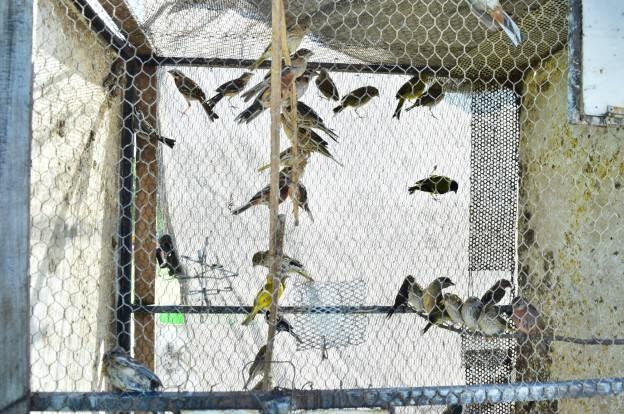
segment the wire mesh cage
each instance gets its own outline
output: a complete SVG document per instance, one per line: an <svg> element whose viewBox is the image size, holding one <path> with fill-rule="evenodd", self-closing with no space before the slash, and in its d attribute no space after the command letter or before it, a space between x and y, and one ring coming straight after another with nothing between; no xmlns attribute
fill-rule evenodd
<svg viewBox="0 0 624 414"><path fill-rule="evenodd" d="M623 412L622 375L621 269L623 157L616 140L620 131L573 128L565 124L568 2L563 0L292 1L206 0L57 0L35 2L33 49L32 159L30 197L31 386L34 410L188 410L249 408L271 410L418 406L417 413Z"/></svg>

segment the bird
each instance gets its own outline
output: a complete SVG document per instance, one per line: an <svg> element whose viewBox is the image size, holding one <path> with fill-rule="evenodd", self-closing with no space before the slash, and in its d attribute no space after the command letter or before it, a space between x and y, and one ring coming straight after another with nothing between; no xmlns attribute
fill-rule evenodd
<svg viewBox="0 0 624 414"><path fill-rule="evenodd" d="M442 413L443 414L462 414L463 410L463 406L458 404L450 404L452 405L448 405Z"/></svg>
<svg viewBox="0 0 624 414"><path fill-rule="evenodd" d="M297 343L302 343L302 339L295 333L292 326L282 315L278 314L276 321L276 332L287 332L295 339ZM265 319L267 323L270 323L270 311L265 312Z"/></svg>
<svg viewBox="0 0 624 414"><path fill-rule="evenodd" d="M483 306L488 306L493 305L498 303L502 300L506 293L506 289L511 289L513 286L509 280L505 279L499 279L493 286L488 289L480 299Z"/></svg>
<svg viewBox="0 0 624 414"><path fill-rule="evenodd" d="M295 194L291 193L290 194L291 199L298 207L303 209L309 216L311 221L314 222L314 218L309 206L309 202L307 188L299 180Z"/></svg>
<svg viewBox="0 0 624 414"><path fill-rule="evenodd" d="M444 293L442 301L442 306L437 306L429 313L428 318L429 322L422 331L422 334L426 333L431 326L435 324L440 324L446 322L451 322L459 327L463 326L463 319L461 313L461 307L463 303L460 297L454 294L448 293Z"/></svg>
<svg viewBox="0 0 624 414"><path fill-rule="evenodd" d="M306 71L300 76L295 79L296 99L300 99L304 96L308 89L310 81L315 75L316 77L316 72L312 71L313 70L306 69Z"/></svg>
<svg viewBox="0 0 624 414"><path fill-rule="evenodd" d="M213 112L211 107L207 100L205 93L197 83L185 75L181 71L173 69L168 72L173 78L177 88L184 98L188 106L184 113L191 107L191 101L199 101L211 121L213 121L218 118Z"/></svg>
<svg viewBox="0 0 624 414"><path fill-rule="evenodd" d="M156 374L136 360L128 355L126 351L117 345L103 355L103 369L104 373L108 378L112 386L123 392L147 392L154 391L163 386Z"/></svg>
<svg viewBox="0 0 624 414"><path fill-rule="evenodd" d="M432 281L423 292L423 311L428 314L432 312L436 307L442 309L443 305L443 301L442 290L455 285L450 278L446 277L439 277Z"/></svg>
<svg viewBox="0 0 624 414"><path fill-rule="evenodd" d="M245 211L251 207L261 205L269 205L270 201L270 183L254 195L247 203L231 211L233 215L237 215ZM288 196L290 183L291 181L290 176L282 171L280 173L278 187L279 185L279 203L285 201Z"/></svg>
<svg viewBox="0 0 624 414"><path fill-rule="evenodd" d="M208 105L213 109L220 100L224 97L231 97L235 96L243 91L254 74L251 72L244 72L242 75L235 79L229 81L221 85L215 90L216 94L208 100ZM214 115L218 118L218 116Z"/></svg>
<svg viewBox="0 0 624 414"><path fill-rule="evenodd" d="M543 334L546 328L546 324L539 310L525 299L521 297L515 297L512 301L512 320L518 331L524 334L529 335Z"/></svg>
<svg viewBox="0 0 624 414"><path fill-rule="evenodd" d="M508 14L503 9L499 1L500 0L469 0L475 15L480 18L483 23L491 30L502 29L509 38L514 46L517 46L524 41L524 36L521 30Z"/></svg>
<svg viewBox="0 0 624 414"><path fill-rule="evenodd" d="M286 27L286 36L289 53L296 50L300 45L303 39L310 31L310 23L309 18L307 18L290 25ZM270 59L272 51L272 43L270 43L262 54L248 69L252 71L258 68L265 60Z"/></svg>
<svg viewBox="0 0 624 414"><path fill-rule="evenodd" d="M406 100L411 100L419 98L423 95L426 87L425 83L428 78L427 74L420 74L413 77L406 82L401 87L397 92L395 98L399 101L392 117L399 119L400 117L401 110Z"/></svg>
<svg viewBox="0 0 624 414"><path fill-rule="evenodd" d="M306 154L317 152L331 159L341 166L343 166L342 162L337 161L327 148L329 144L315 132L307 128L298 128L297 141L303 152ZM285 132L290 141L294 142L294 135L292 127L287 118L282 112L281 117L281 121Z"/></svg>
<svg viewBox="0 0 624 414"><path fill-rule="evenodd" d="M280 273L295 273L305 278L310 281L315 281L309 274L302 263L298 260L283 254ZM252 258L252 263L253 267L260 266L270 268L271 264L271 256L269 255L269 251L257 251Z"/></svg>
<svg viewBox="0 0 624 414"><path fill-rule="evenodd" d="M501 315L497 306L491 306L483 308L477 321L479 331L486 335L497 335L505 332L508 330L508 326L507 322Z"/></svg>
<svg viewBox="0 0 624 414"><path fill-rule="evenodd" d="M262 345L258 351L248 371L248 378L244 385L244 389L247 389L248 385L258 376L263 376L264 374L266 363L266 353L267 349L266 345Z"/></svg>
<svg viewBox="0 0 624 414"><path fill-rule="evenodd" d="M280 165L286 167L294 167L295 161L300 163L306 161L311 153L305 151L303 147L299 146L298 149L298 157L296 161L295 159L294 147L289 147L280 153ZM270 168L271 164L268 163L258 168L257 172L262 172Z"/></svg>
<svg viewBox="0 0 624 414"><path fill-rule="evenodd" d="M475 297L468 297L462 305L460 310L463 322L466 327L476 332L479 329L478 324L478 319L480 315L483 308L483 305L480 299Z"/></svg>
<svg viewBox="0 0 624 414"><path fill-rule="evenodd" d="M125 61L122 57L117 57L112 63L109 72L102 82L102 86L106 89L108 97L113 97L117 96L121 93L122 87L121 82L124 76L125 68Z"/></svg>
<svg viewBox="0 0 624 414"><path fill-rule="evenodd" d="M171 236L165 233L159 240L159 245L157 248L157 260L160 268L164 268L168 269L171 275L181 274L181 265L176 251L174 248L173 242Z"/></svg>
<svg viewBox="0 0 624 414"><path fill-rule="evenodd" d="M266 109L270 107L271 93L271 89L267 85L262 91L259 97L253 102L251 106L247 108L235 118L235 121L239 123L249 123L262 113ZM281 81L281 99L284 105L288 102L288 94L290 86L294 80L294 76L295 74L291 67L286 66L282 72Z"/></svg>
<svg viewBox="0 0 624 414"><path fill-rule="evenodd" d="M250 324L258 313L263 310L268 309L272 304L274 288L273 283L274 278L269 275L264 286L256 295L252 309L241 324L245 326ZM280 283L278 287L278 299L281 297L285 288L284 282L285 284L286 277L278 279Z"/></svg>
<svg viewBox="0 0 624 414"><path fill-rule="evenodd" d="M361 107L368 103L373 97L379 96L379 90L372 86L366 86L357 89L351 92L342 98L340 105L339 105L332 110L336 114L348 107L353 107L357 112L357 108Z"/></svg>
<svg viewBox="0 0 624 414"><path fill-rule="evenodd" d="M413 275L408 275L404 280L395 299L394 303L390 310L387 314L386 318L390 318L400 307L406 305L418 312L422 312L424 308L423 303L423 289L416 281Z"/></svg>
<svg viewBox="0 0 624 414"><path fill-rule="evenodd" d="M340 97L339 92L336 85L330 76L328 71L322 67L317 73L317 77L315 82L318 90L320 91L323 96L329 100L333 100L338 101Z"/></svg>
<svg viewBox="0 0 624 414"><path fill-rule="evenodd" d="M421 97L417 98L411 106L406 109L406 112L411 110L417 107L428 107L432 114L432 108L440 102L445 96L442 84L437 81L430 85L426 91Z"/></svg>
<svg viewBox="0 0 624 414"><path fill-rule="evenodd" d="M338 135L332 130L326 126L322 118L310 107L306 104L300 101L298 101L296 105L297 111L297 126L299 127L311 129L318 129L322 131L335 141L338 142ZM291 110L290 104L286 109L286 113L289 114Z"/></svg>
<svg viewBox="0 0 624 414"><path fill-rule="evenodd" d="M138 122L137 133L150 139L154 139L165 144L170 148L173 148L176 142L174 139L167 138L160 135L156 129L148 122L146 117L142 111L138 108L135 109L136 117Z"/></svg>
<svg viewBox="0 0 624 414"><path fill-rule="evenodd" d="M458 182L448 177L437 175L432 175L428 177L420 180L408 189L409 194L413 194L416 191L421 191L430 193L434 196L444 194L450 191L457 193L458 189Z"/></svg>

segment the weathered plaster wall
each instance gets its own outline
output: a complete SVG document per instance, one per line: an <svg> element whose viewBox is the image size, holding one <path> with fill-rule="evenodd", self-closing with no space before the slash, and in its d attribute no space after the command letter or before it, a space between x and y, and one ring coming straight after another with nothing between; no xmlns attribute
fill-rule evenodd
<svg viewBox="0 0 624 414"><path fill-rule="evenodd" d="M521 173L519 237L520 283L521 293L542 309L557 334L579 337L624 337L624 200L624 129L569 125L566 118L567 68L567 53L560 52L542 65L541 69L526 76L524 85L520 151ZM531 380L536 378L569 379L620 376L624 375L624 354L622 347L572 345L556 342L546 358L519 358L520 373L519 380ZM600 399L559 401L559 413L593 413L622 412L624 405L622 399ZM534 407L531 412L549 412L543 405Z"/></svg>
<svg viewBox="0 0 624 414"><path fill-rule="evenodd" d="M32 128L31 243L31 326L32 390L88 390L101 388L100 362L102 351L109 346L114 299L114 246L117 227L117 198L119 141L121 125L119 98L108 99L102 84L114 56L84 23L71 7L60 1L37 1L35 7L35 33L33 47L34 74Z"/></svg>

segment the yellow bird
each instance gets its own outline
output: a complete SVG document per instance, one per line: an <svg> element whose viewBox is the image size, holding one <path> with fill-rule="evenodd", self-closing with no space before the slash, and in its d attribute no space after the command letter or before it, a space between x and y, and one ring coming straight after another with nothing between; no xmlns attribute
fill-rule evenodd
<svg viewBox="0 0 624 414"><path fill-rule="evenodd" d="M256 296L253 307L251 311L247 316L241 324L247 326L256 316L260 311L270 308L272 302L274 289L273 284L273 278L268 275L264 286ZM282 277L280 281L280 285L278 288L278 299L282 296L285 286L284 281L285 283L286 278Z"/></svg>

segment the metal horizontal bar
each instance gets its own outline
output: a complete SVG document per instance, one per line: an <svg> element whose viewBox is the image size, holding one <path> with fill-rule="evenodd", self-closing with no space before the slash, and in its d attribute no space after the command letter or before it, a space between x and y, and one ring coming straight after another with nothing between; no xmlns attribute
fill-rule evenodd
<svg viewBox="0 0 624 414"><path fill-rule="evenodd" d="M174 313L197 314L246 314L250 312L252 308L251 306L225 306L183 305L132 305L133 312L150 313ZM390 311L391 306L372 305L370 306L320 306L314 307L292 306L280 306L280 312L287 314L306 314L310 313L337 314L385 314ZM405 307L396 310L395 313L416 313L412 310Z"/></svg>
<svg viewBox="0 0 624 414"><path fill-rule="evenodd" d="M421 67L416 67L411 65L389 64L358 64L323 62L309 62L307 67L316 70L323 68L335 72L363 73L384 74L397 74L402 75L424 73L435 74L441 77L450 77L449 71L441 68ZM248 59L212 58L202 58L147 56L138 56L143 63L148 65L169 66L202 66L216 68L234 68L245 69L251 66L255 61ZM270 61L265 61L258 67L262 69L270 69Z"/></svg>
<svg viewBox="0 0 624 414"><path fill-rule="evenodd" d="M272 412L286 412L291 409L332 409L443 405L448 404L476 404L521 401L537 401L595 397L622 394L624 387L624 378L605 378L601 379L558 381L539 383L523 383L397 388L383 388L328 390L276 390L269 392L206 392L122 393L37 392L32 394L31 403L31 411L162 411L199 410L258 409Z"/></svg>

